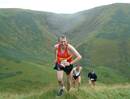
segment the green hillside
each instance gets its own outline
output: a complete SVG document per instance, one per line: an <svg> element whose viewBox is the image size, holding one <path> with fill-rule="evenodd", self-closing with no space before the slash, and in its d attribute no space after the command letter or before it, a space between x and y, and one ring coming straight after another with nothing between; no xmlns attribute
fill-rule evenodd
<svg viewBox="0 0 130 99"><path fill-rule="evenodd" d="M61 99L86 99L84 98L91 99L126 99L130 98L129 91L130 86L128 85L116 85L111 86L99 85L94 88L91 88L91 87L87 85L82 87L81 88L78 92L76 89L72 89L70 92L65 94L64 96L58 97L55 95L55 90L47 90L47 92L45 92L40 95L34 95L30 97L24 98L27 99L37 99L38 96L39 98L40 99L44 98L51 99L58 99L56 98Z"/></svg>
<svg viewBox="0 0 130 99"><path fill-rule="evenodd" d="M55 76L51 76L56 72L53 71L52 66L51 66L47 64L42 65L34 63L35 62L21 61L15 61L3 59L0 58L0 86L1 84L0 88L0 92L16 92L14 93L19 92L17 93L27 92L35 90L40 89L46 86L50 86L52 81L56 84L57 83L56 80ZM47 75L48 77L45 76Z"/></svg>
<svg viewBox="0 0 130 99"><path fill-rule="evenodd" d="M130 86L129 84L119 85L109 85L111 86L102 85L98 84L95 88L93 88L88 85L86 85L82 86L80 90L78 92L76 88L75 90L74 88L69 91L71 92L65 92L63 96L56 96L56 88L54 87L50 87L46 88L46 91L44 88L40 90L34 91L36 92L32 91L28 93L19 94L13 93L1 93L0 99L28 99L86 99L84 98L91 99L129 99L130 97L130 93L129 95L130 91Z"/></svg>
<svg viewBox="0 0 130 99"><path fill-rule="evenodd" d="M45 61L48 56L50 60L51 57L51 55L50 53L52 50L54 43L55 38L54 34L50 33L49 33L45 19L45 14L43 13L27 10L13 9L1 9L0 12L0 47L0 56L16 60L17 59L21 60L26 59L32 59L30 58L37 60L43 60ZM44 57L45 55L46 57Z"/></svg>
<svg viewBox="0 0 130 99"><path fill-rule="evenodd" d="M130 80L130 43L129 45L130 39L130 4L124 4L116 3L118 4L113 4L94 8L89 10L83 11L73 14L57 14L53 13L36 11L20 9L0 9L0 99L59 99L85 99L87 96L87 99L130 99L130 88L129 84ZM72 45L76 46L76 49L80 52L83 57L80 63L83 67L82 78L82 84L81 88L79 92L73 89L69 92L65 92L65 95L61 97L58 97L54 94L56 93L57 83L55 71L53 69L54 52L53 49L54 45L57 41L57 37L65 33ZM88 84L87 80L87 74L90 69L94 69L98 75L98 79L96 89L92 90ZM90 92L93 91L93 93Z"/></svg>
<svg viewBox="0 0 130 99"><path fill-rule="evenodd" d="M126 77L130 78L129 74L130 64L130 52L129 54L130 47L130 43L129 45L130 39L130 31L129 33L130 26L127 24L130 24L130 20L129 22L130 16L130 11L128 10L130 7L130 5L126 4L113 4L111 5L102 7L100 8L99 6L98 10L102 10L102 13L98 16L99 18L94 18L98 20L99 23L96 30L87 33L87 31L83 33L86 35L86 37L86 39L81 39L85 41L79 45L80 50L84 58L83 57L82 63L83 65L94 66L106 66L110 68L115 70L115 69L122 73L121 75L124 75L124 79ZM101 19L104 20L101 22L99 22ZM94 10L95 11L97 11L96 7ZM82 28L81 31L84 29L86 28ZM99 21L98 19L100 18L100 19ZM94 22L92 21L91 21L92 23ZM86 26L85 23L84 26ZM84 36L83 38L85 38ZM87 54L84 54L85 53Z"/></svg>

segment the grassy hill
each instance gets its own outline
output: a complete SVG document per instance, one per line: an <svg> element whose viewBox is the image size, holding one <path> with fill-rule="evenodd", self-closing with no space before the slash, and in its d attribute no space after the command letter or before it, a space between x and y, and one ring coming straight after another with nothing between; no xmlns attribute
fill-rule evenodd
<svg viewBox="0 0 130 99"><path fill-rule="evenodd" d="M129 65L130 59L129 49L130 49L129 45L130 35L129 29L130 29L129 25L127 24L130 24L129 18L130 20L130 11L128 10L130 7L130 5L128 4L113 4L111 5L105 6L92 9L93 10L85 11L89 13L84 13L86 12L79 13L85 16L85 15L88 17L84 17L87 19L81 25L75 28L75 29L71 31L74 32L72 35L75 35L74 41L76 42L80 42L82 43L78 45L81 47L79 47L81 50L83 45L85 51L86 50L88 49L89 51L87 52L91 58L90 60L92 61L91 64L102 65ZM78 32L76 32L74 31L78 30ZM82 38L82 40L78 39L81 38ZM84 53L86 52L80 51ZM88 56L87 54L84 55ZM82 32L82 36L81 34ZM113 59L114 57L114 61Z"/></svg>
<svg viewBox="0 0 130 99"><path fill-rule="evenodd" d="M0 92L16 92L20 93L23 92L27 92L34 90L40 89L46 86L48 86L52 84L51 82L55 83L55 84L57 83L56 80L55 76L51 76L55 74L55 73L52 68L53 67L49 65L51 64L48 64L40 65L33 62L25 61L15 61L3 59L0 58L0 86L1 84L0 88Z"/></svg>
<svg viewBox="0 0 130 99"><path fill-rule="evenodd" d="M90 86L86 84L87 85L82 86L80 90L74 89L74 88L69 91L71 92L65 92L63 96L56 96L56 89L54 87L50 87L48 88L47 86L46 91L44 88L40 90L38 90L34 92L32 91L28 93L19 94L13 93L1 93L0 99L28 99L85 99L83 98L92 99L129 99L130 97L130 93L129 95L130 91L130 86L129 84L119 85L108 85L110 86L102 85L98 84L95 88L93 88Z"/></svg>
<svg viewBox="0 0 130 99"><path fill-rule="evenodd" d="M37 95L32 96L29 98L26 99L37 99L38 96L39 98L40 99L44 98L51 99L85 99L83 98L92 99L128 99L130 97L129 92L129 90L130 86L128 85L122 86L124 85L117 85L109 86L99 85L94 88L91 88L91 87L87 85L82 87L81 88L78 92L76 89L72 89L69 93L67 93L63 96L59 97L55 96L55 90L51 91L50 90L42 94L37 96Z"/></svg>
<svg viewBox="0 0 130 99"><path fill-rule="evenodd" d="M55 38L54 34L50 33L47 28L48 27L45 21L44 17L45 17L44 13L37 12L28 10L12 9L1 9L0 12L0 47L0 56L7 58L13 59L15 60L19 59L20 60L27 59L42 60L40 61L44 60L45 61L47 57L52 58L50 53L52 50L54 43ZM46 57L44 57L45 55Z"/></svg>
<svg viewBox="0 0 130 99"><path fill-rule="evenodd" d="M108 98L114 99L118 97L118 99L129 99L130 88L129 84L124 84L130 82L130 72L129 74L130 66L130 31L129 33L130 27L130 4L112 4L106 6L98 7L88 10L80 12L73 14L59 14L19 9L0 9L0 73L0 99L45 99L55 99L60 98L55 96L57 83L55 75L55 71L53 69L53 61L54 57L53 52L53 47L56 42L58 36L62 35L65 31L70 42L77 47L77 49L83 57L80 63L83 67L83 71L82 76L83 80L80 92L73 90L68 93L68 92L62 97L59 99L83 99L86 97L89 99L110 99ZM87 74L90 69L94 69L98 76L98 85L95 90L91 93L92 89L86 84L87 80Z"/></svg>

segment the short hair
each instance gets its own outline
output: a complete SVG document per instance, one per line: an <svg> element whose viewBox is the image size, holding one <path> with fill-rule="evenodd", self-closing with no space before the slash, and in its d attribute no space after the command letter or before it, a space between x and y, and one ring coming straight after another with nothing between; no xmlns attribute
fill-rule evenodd
<svg viewBox="0 0 130 99"><path fill-rule="evenodd" d="M63 35L58 37L58 41L60 41L60 37L62 39L66 39L66 37L67 36Z"/></svg>
<svg viewBox="0 0 130 99"><path fill-rule="evenodd" d="M63 39L67 37L65 35L61 35L63 36L61 36L59 37Z"/></svg>

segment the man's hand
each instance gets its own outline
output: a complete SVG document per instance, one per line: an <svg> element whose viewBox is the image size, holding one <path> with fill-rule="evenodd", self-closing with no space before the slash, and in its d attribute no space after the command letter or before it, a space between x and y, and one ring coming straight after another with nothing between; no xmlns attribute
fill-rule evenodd
<svg viewBox="0 0 130 99"><path fill-rule="evenodd" d="M69 62L65 62L64 64L65 66L69 66L71 64Z"/></svg>
<svg viewBox="0 0 130 99"><path fill-rule="evenodd" d="M65 67L65 66L69 66L70 64L71 63L67 62L67 60L63 60L62 62L61 60L61 65Z"/></svg>

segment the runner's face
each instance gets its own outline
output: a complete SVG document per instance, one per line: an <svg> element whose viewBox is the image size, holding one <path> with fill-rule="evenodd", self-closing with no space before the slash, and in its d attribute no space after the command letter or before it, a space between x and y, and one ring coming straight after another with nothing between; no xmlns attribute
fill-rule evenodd
<svg viewBox="0 0 130 99"><path fill-rule="evenodd" d="M76 66L78 67L75 69L79 70L80 68L80 66Z"/></svg>
<svg viewBox="0 0 130 99"><path fill-rule="evenodd" d="M60 38L60 44L64 46L67 44L66 38Z"/></svg>

